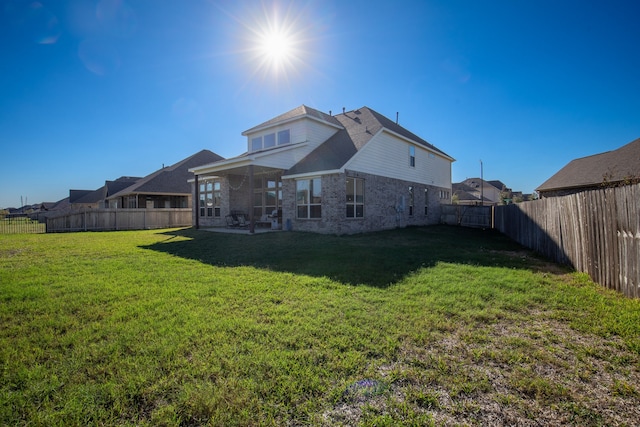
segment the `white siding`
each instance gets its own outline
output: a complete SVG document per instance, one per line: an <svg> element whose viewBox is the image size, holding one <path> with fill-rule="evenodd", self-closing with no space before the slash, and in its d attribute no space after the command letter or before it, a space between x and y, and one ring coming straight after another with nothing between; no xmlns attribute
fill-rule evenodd
<svg viewBox="0 0 640 427"><path fill-rule="evenodd" d="M366 146L358 152L346 166L347 169L403 180L446 188L451 188L451 161L435 153L429 151L420 145L415 145L415 167L409 166L409 142L396 137L383 131L368 142Z"/></svg>
<svg viewBox="0 0 640 427"><path fill-rule="evenodd" d="M309 119L303 119L281 126L274 127L264 131L247 135L248 147L250 152L252 138L286 129L290 129L291 146L289 149L283 148L289 146L277 146L272 150L268 150L254 153L257 165L265 166L284 169L289 169L337 132L337 128Z"/></svg>

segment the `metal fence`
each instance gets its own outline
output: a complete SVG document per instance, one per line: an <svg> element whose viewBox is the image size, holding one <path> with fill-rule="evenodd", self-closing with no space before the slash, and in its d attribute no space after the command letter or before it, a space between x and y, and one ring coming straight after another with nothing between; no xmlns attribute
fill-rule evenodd
<svg viewBox="0 0 640 427"><path fill-rule="evenodd" d="M46 229L46 225L35 220L33 220L25 216L8 216L0 220L0 234L23 234L27 233L31 234L36 233L45 233Z"/></svg>
<svg viewBox="0 0 640 427"><path fill-rule="evenodd" d="M455 205L441 205L441 223L449 225L458 225L467 227L482 228L493 228L493 206L487 206Z"/></svg>

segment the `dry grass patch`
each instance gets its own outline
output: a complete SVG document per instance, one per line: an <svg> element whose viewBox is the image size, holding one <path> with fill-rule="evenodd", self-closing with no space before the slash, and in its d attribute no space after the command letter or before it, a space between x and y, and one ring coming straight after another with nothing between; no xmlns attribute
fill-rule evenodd
<svg viewBox="0 0 640 427"><path fill-rule="evenodd" d="M634 426L640 418L640 357L629 350L619 338L613 337L606 339L595 335L576 332L565 324L550 318L549 313L533 311L517 321L510 319L487 325L471 325L435 339L425 346L405 341L394 364L378 366L378 376L389 385L386 393L352 401L342 401L324 414L325 425L376 425L377 415L391 413L402 407L411 415L405 419L415 420L417 415L431 425L455 426L474 425L562 426L566 425L595 426L603 425Z"/></svg>

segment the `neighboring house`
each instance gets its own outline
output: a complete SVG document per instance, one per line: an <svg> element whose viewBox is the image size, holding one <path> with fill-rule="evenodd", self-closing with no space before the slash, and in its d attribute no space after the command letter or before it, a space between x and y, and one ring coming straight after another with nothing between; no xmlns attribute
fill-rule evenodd
<svg viewBox="0 0 640 427"><path fill-rule="evenodd" d="M640 181L640 138L639 138L618 149L582 158L574 159L536 189L540 197L556 197L609 186L616 186L634 183Z"/></svg>
<svg viewBox="0 0 640 427"><path fill-rule="evenodd" d="M441 204L451 203L451 165L454 159L428 142L370 108L365 107L333 116L303 105L241 133L247 138L247 152L237 157L191 168L195 176L193 190L198 203L194 212L194 224L204 226L224 226L230 213L245 213L250 219L250 230L257 224L269 224L295 230L337 234L364 232L414 225L434 224L439 222Z"/></svg>
<svg viewBox="0 0 640 427"><path fill-rule="evenodd" d="M189 169L199 165L215 162L224 158L208 150L201 151L170 166L161 169L143 178L136 179L134 182L107 195L105 206L113 208L190 208L192 205L191 194L192 196L191 185L188 181L193 176Z"/></svg>
<svg viewBox="0 0 640 427"><path fill-rule="evenodd" d="M453 204L464 205L486 205L488 206L494 204L493 202L486 197L483 197L477 188L468 185L464 183L453 183L452 186L452 194L453 192L452 200Z"/></svg>
<svg viewBox="0 0 640 427"><path fill-rule="evenodd" d="M83 209L97 209L110 207L108 205L107 198L111 195L115 194L121 190L130 186L142 178L138 177L121 177L113 181L106 181L105 185L95 190L69 190L69 205L72 210Z"/></svg>
<svg viewBox="0 0 640 427"><path fill-rule="evenodd" d="M469 178L459 183L452 184L453 189L454 199L458 204L465 205L496 205L504 203L502 195L503 191L511 191L500 181L486 181L479 178Z"/></svg>

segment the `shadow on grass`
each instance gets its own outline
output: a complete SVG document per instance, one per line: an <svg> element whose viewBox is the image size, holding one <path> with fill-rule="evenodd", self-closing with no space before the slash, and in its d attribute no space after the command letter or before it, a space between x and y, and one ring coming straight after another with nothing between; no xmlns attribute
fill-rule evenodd
<svg viewBox="0 0 640 427"><path fill-rule="evenodd" d="M513 268L532 268L532 253L498 232L447 226L431 226L401 229L348 236L334 236L297 232L266 233L251 236L208 232L203 230L187 229L165 232L167 240L142 247L221 267L249 266L275 271L329 278L346 284L385 287L424 267L431 267L440 262L446 262L487 266L497 266Z"/></svg>

